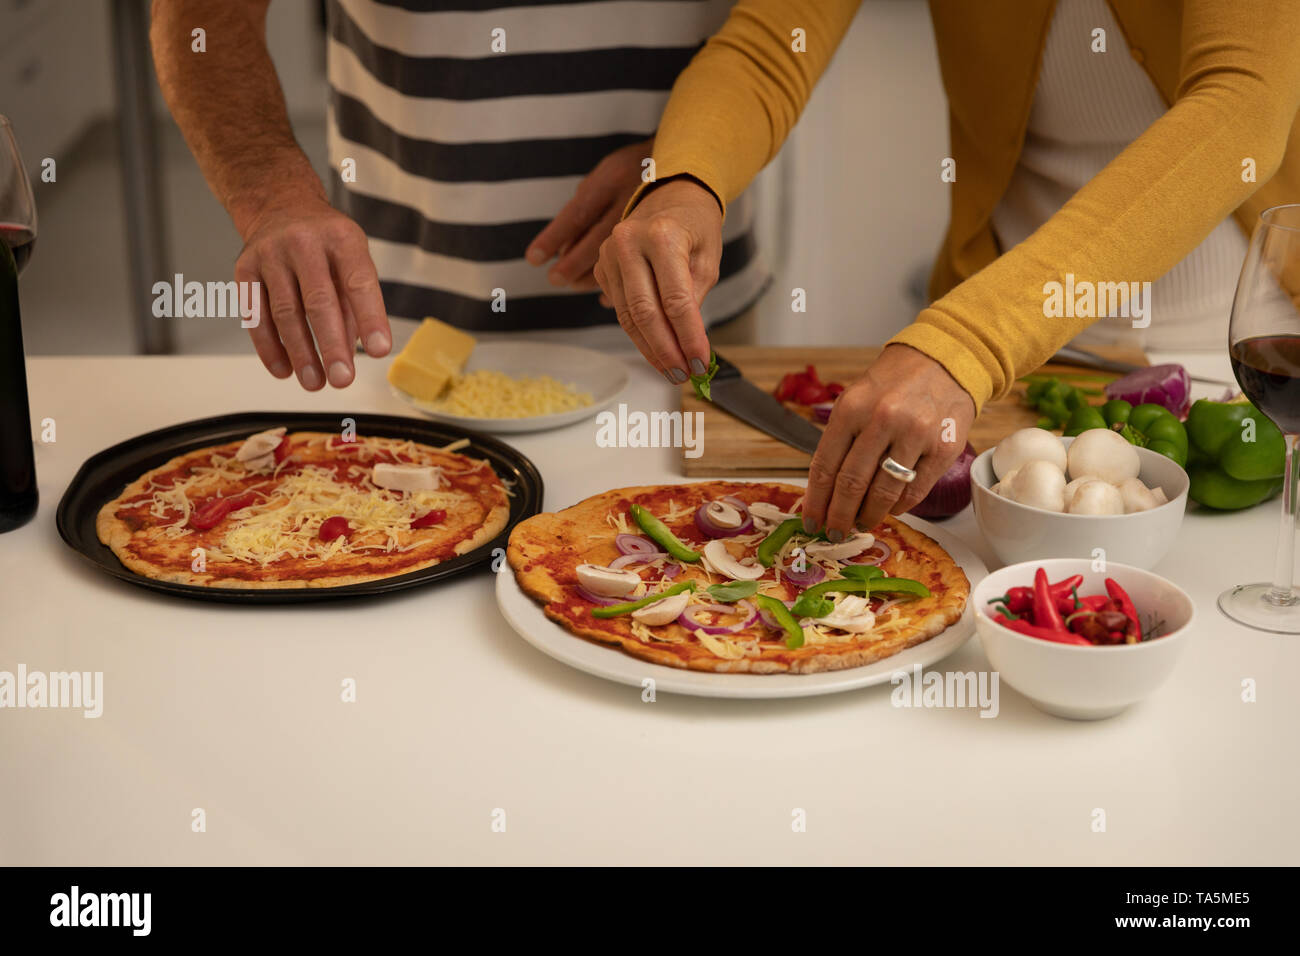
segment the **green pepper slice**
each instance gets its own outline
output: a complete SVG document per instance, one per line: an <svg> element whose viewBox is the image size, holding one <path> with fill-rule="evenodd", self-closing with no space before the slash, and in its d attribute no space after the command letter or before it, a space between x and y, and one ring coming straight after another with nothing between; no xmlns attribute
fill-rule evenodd
<svg viewBox="0 0 1300 956"><path fill-rule="evenodd" d="M1076 436L1085 431L1100 428L1107 428L1107 423L1102 412L1097 407L1089 405L1082 405L1075 409L1066 423L1064 435L1068 437Z"/></svg>
<svg viewBox="0 0 1300 956"><path fill-rule="evenodd" d="M802 629L795 618L782 602L768 595L761 594L754 597L755 604L762 610L767 610L786 633L786 645L788 649L796 649L802 646L804 642L804 635Z"/></svg>
<svg viewBox="0 0 1300 956"><path fill-rule="evenodd" d="M794 534L802 532L802 518L795 517L787 519L776 526L771 533L761 541L757 549L757 558L764 567L772 567L780 550Z"/></svg>
<svg viewBox="0 0 1300 956"><path fill-rule="evenodd" d="M671 586L663 591L648 595L635 601L594 608L591 611L592 616L598 618L609 618L629 614L634 611L670 596L689 590L694 590L696 585L694 580L688 580Z"/></svg>
<svg viewBox="0 0 1300 956"><path fill-rule="evenodd" d="M689 562L698 562L701 558L700 553L687 546L661 521L640 505L634 503L629 506L632 517L647 535L673 557L680 561Z"/></svg>
<svg viewBox="0 0 1300 956"><path fill-rule="evenodd" d="M791 610L796 616L822 616L829 611L824 610L822 615L811 613L822 608L823 595L830 592L867 594L876 591L910 594L920 597L929 597L932 593L923 583L910 579L879 577L862 580L842 579L834 579L820 583L804 590L799 596Z"/></svg>

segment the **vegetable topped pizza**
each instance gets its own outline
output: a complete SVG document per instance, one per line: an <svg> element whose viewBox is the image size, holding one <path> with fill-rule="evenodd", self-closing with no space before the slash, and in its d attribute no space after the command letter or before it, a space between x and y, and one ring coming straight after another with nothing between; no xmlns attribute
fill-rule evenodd
<svg viewBox="0 0 1300 956"><path fill-rule="evenodd" d="M597 495L560 512L538 514L515 527L506 554L523 591L543 605L546 615L579 637L618 647L635 657L674 667L724 672L808 673L868 665L937 635L961 618L971 585L963 572L934 539L890 517L870 533L856 533L840 543L802 530L802 489L785 483L716 482L624 488Z"/></svg>
<svg viewBox="0 0 1300 956"><path fill-rule="evenodd" d="M283 427L260 432L240 441L189 451L142 475L102 508L97 518L97 534L127 568L145 576L178 583L227 588L338 587L402 574L434 565L492 540L507 524L509 509L507 490L488 462L458 453L468 438L439 449L409 440L299 432L288 434Z"/></svg>

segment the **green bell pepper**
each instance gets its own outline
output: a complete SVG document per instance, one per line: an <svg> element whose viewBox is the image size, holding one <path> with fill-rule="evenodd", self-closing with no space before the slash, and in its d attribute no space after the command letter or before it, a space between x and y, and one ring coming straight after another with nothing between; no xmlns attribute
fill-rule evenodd
<svg viewBox="0 0 1300 956"><path fill-rule="evenodd" d="M1189 497L1207 507L1219 510L1236 510L1249 507L1273 497L1282 489L1285 464L1285 441L1280 430L1245 398L1226 403L1198 400L1189 411L1186 428L1190 444L1188 470L1191 480Z"/></svg>
<svg viewBox="0 0 1300 956"><path fill-rule="evenodd" d="M632 503L629 510L633 518L651 540L658 544L675 559L682 562L693 563L701 560L701 555L683 542L661 521L639 504Z"/></svg>
<svg viewBox="0 0 1300 956"><path fill-rule="evenodd" d="M1174 461L1182 467L1186 467L1188 456L1188 437L1186 429L1176 416L1162 405L1147 403L1134 407L1126 401L1116 399L1099 406L1081 406L1071 414L1064 431L1065 436L1074 436L1095 428L1108 428L1117 432L1131 444L1148 448Z"/></svg>

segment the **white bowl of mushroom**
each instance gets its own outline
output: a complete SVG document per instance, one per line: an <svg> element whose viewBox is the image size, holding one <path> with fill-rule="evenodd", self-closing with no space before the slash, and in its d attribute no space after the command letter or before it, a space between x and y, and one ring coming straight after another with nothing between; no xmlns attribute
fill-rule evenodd
<svg viewBox="0 0 1300 956"><path fill-rule="evenodd" d="M1190 478L1176 462L1148 449L1132 446L1114 432L1098 428L1064 439L1042 429L1022 429L976 457L971 469L972 499L977 524L997 556L1008 564L1053 558L1102 558L1146 569L1156 565L1174 544L1185 510Z"/></svg>

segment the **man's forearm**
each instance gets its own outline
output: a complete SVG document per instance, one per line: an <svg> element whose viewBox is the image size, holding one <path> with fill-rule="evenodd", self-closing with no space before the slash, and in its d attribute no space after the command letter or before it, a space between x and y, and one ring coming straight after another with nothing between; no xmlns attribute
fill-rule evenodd
<svg viewBox="0 0 1300 956"><path fill-rule="evenodd" d="M151 43L160 86L166 101L213 192L228 211L241 235L247 235L258 216L271 207L313 198L326 201L324 188L292 134L283 95L265 41L265 17L269 0L153 0ZM192 31L198 27L204 29L206 52L194 52Z"/></svg>

